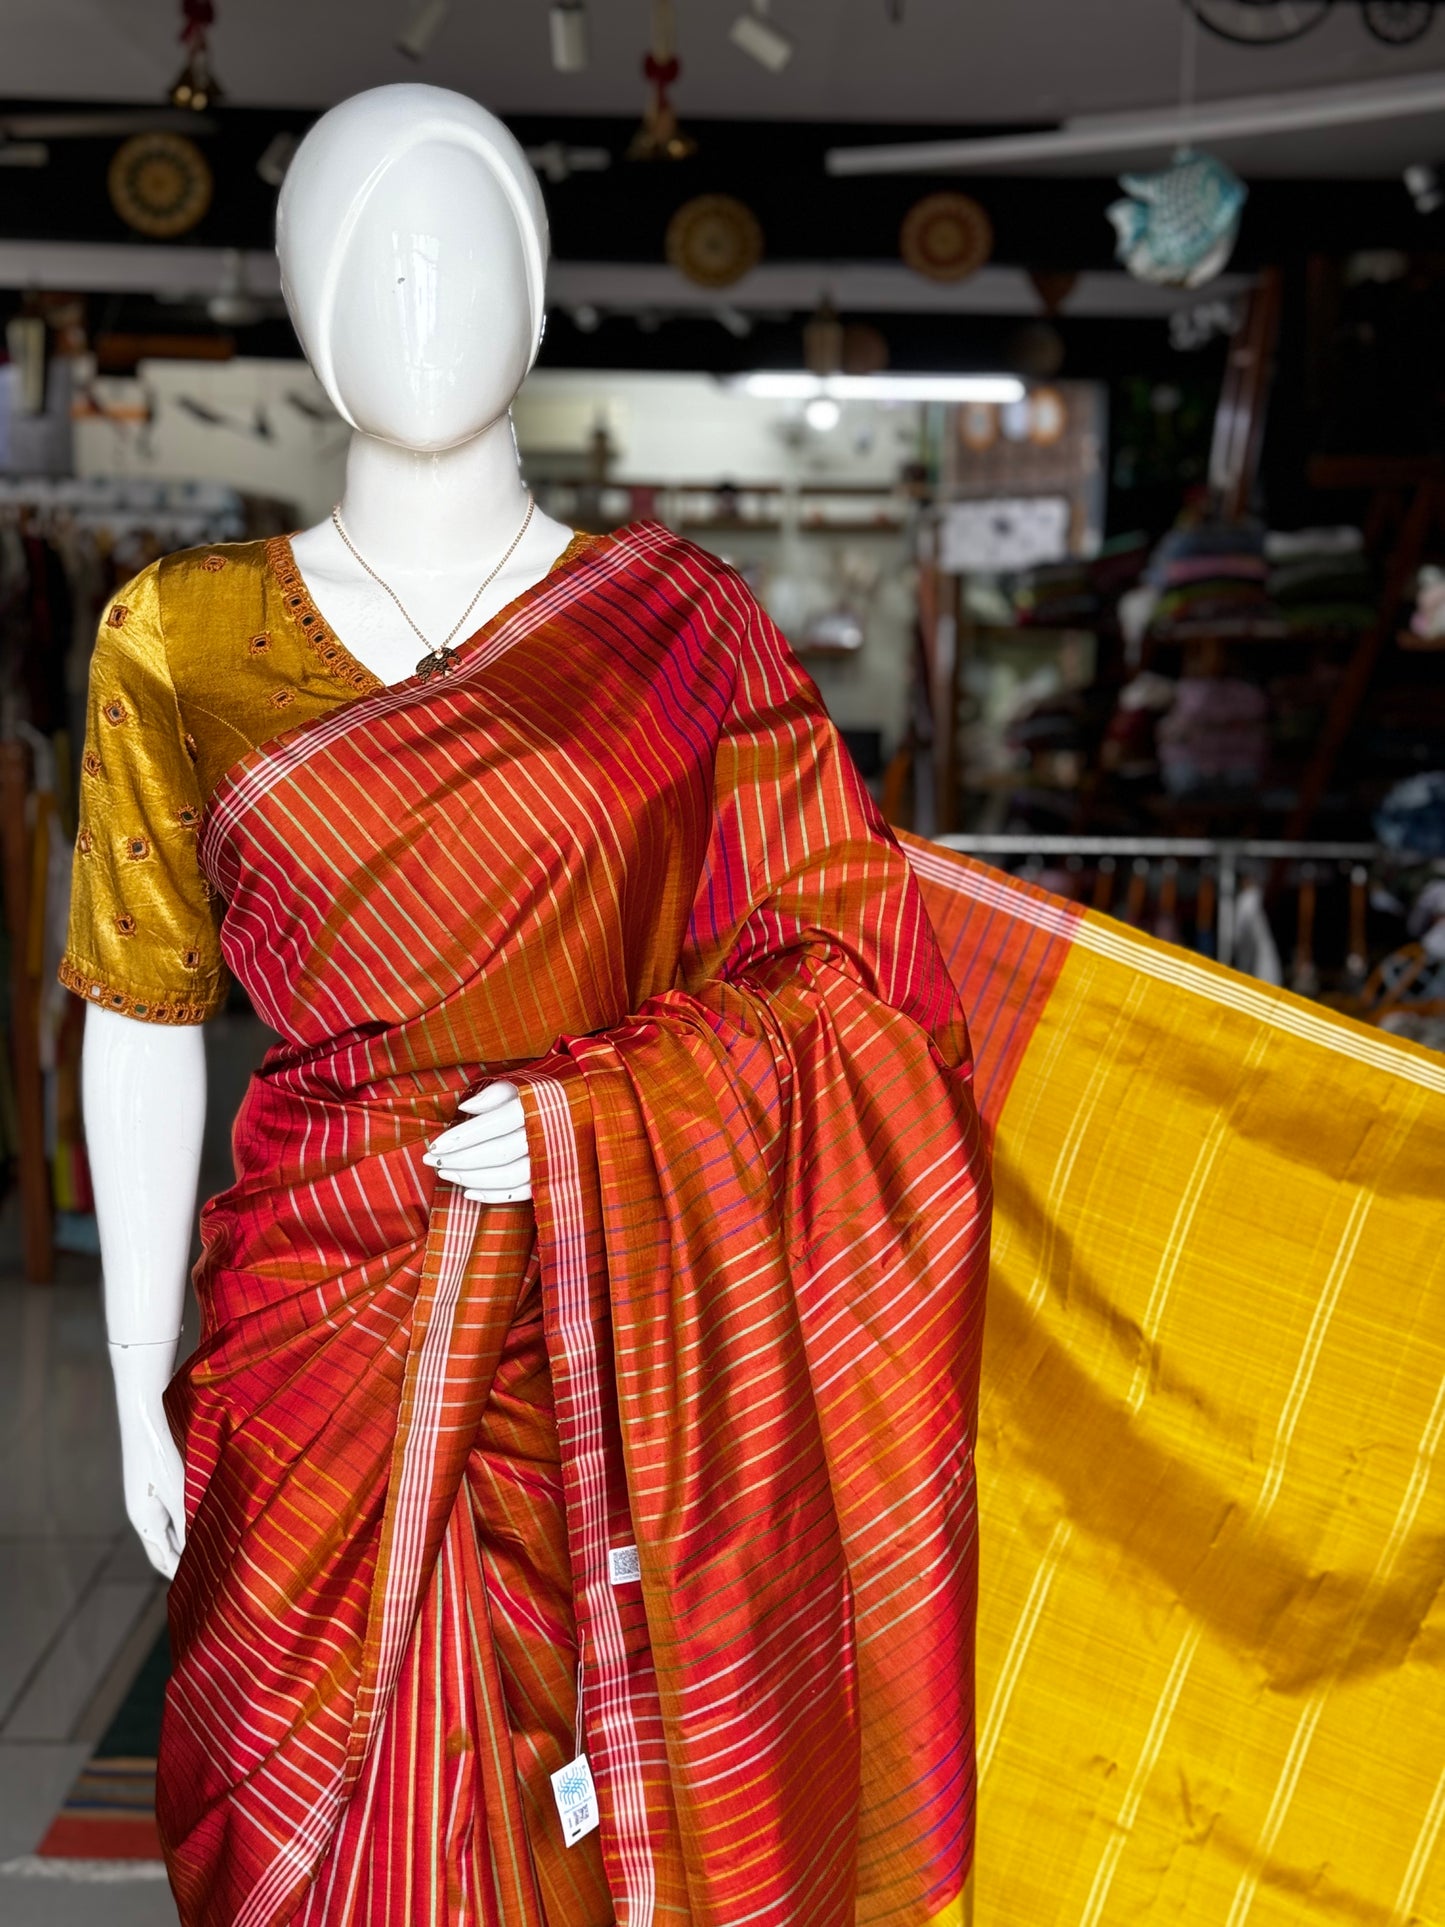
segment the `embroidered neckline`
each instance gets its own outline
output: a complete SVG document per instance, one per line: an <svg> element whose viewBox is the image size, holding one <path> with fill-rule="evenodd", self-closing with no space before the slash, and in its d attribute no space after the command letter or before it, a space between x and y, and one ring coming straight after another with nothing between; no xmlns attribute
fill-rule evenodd
<svg viewBox="0 0 1445 1927"><path fill-rule="evenodd" d="M281 588L286 613L301 631L312 651L329 674L360 694L368 694L385 687L381 680L355 657L327 623L314 602L295 560L289 536L278 535L268 539L265 546L266 561Z"/></svg>

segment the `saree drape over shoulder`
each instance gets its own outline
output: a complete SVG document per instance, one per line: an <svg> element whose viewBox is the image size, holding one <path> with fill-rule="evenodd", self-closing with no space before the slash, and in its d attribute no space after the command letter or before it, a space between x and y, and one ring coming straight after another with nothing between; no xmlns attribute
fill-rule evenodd
<svg viewBox="0 0 1445 1927"><path fill-rule="evenodd" d="M208 799L199 856L221 899L224 960L281 1038L252 1084L234 1133L238 1181L203 1212L202 1343L172 1388L170 1410L187 1452L188 1546L171 1596L174 1657L160 1768L159 1822L186 1927L483 1922L515 1927L963 1922L973 1842L974 1427L989 1209L964 1020L912 876L789 650L730 570L659 528L642 524L574 556L475 638L450 677L353 696L244 755ZM503 1076L523 1091L533 1172L532 1204L482 1207L437 1181L420 1156L466 1095ZM549 1780L575 1753L579 1732L598 1785L601 1828L566 1849Z"/></svg>

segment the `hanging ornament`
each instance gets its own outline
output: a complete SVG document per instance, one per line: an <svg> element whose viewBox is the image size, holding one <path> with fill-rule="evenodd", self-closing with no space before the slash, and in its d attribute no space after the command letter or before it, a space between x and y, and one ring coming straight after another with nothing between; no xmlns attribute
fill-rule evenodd
<svg viewBox="0 0 1445 1927"><path fill-rule="evenodd" d="M1066 350L1064 340L1056 328L1044 321L1031 321L1023 324L1009 334L1005 343L1005 361L1010 368L1031 379L1044 379L1057 375L1064 362Z"/></svg>
<svg viewBox="0 0 1445 1927"><path fill-rule="evenodd" d="M210 67L209 34L215 22L214 0L181 0L182 23L179 38L185 50L185 61L168 94L173 106L201 111L223 98L223 92Z"/></svg>
<svg viewBox="0 0 1445 1927"><path fill-rule="evenodd" d="M193 229L206 213L212 199L213 185L211 170L199 147L187 137L163 132L139 134L124 142L112 159L108 174L108 191L115 210L130 228L155 239L172 239Z"/></svg>
<svg viewBox="0 0 1445 1927"><path fill-rule="evenodd" d="M1027 272L1030 281L1039 296L1045 315L1051 317L1059 313L1078 282L1078 275L1076 271L1030 268Z"/></svg>
<svg viewBox="0 0 1445 1927"><path fill-rule="evenodd" d="M741 201L729 195L701 195L681 205L668 224L665 244L667 260L688 280L698 286L717 288L733 284L756 266L763 253L763 232L753 212Z"/></svg>
<svg viewBox="0 0 1445 1927"><path fill-rule="evenodd" d="M977 201L957 192L940 192L923 197L907 212L900 234L900 253L906 265L929 280L942 283L960 282L984 264L992 252L993 231L987 214Z"/></svg>
<svg viewBox="0 0 1445 1927"><path fill-rule="evenodd" d="M864 323L851 323L844 326L842 343L841 372L852 376L879 374L888 368L890 360L890 351L887 339L878 327Z"/></svg>
<svg viewBox="0 0 1445 1927"><path fill-rule="evenodd" d="M669 90L683 72L677 55L673 0L653 0L651 46L643 61L642 71L653 91L645 107L642 123L628 148L630 160L684 160L696 151L697 142L679 129Z"/></svg>
<svg viewBox="0 0 1445 1927"><path fill-rule="evenodd" d="M1117 234L1116 256L1137 278L1154 284L1193 288L1202 285L1221 273L1233 251L1248 190L1243 183L1221 160L1197 150L1181 149L1170 166L1153 174L1125 174L1119 181L1128 198L1117 201L1106 210Z"/></svg>
<svg viewBox="0 0 1445 1927"><path fill-rule="evenodd" d="M830 300L825 296L803 328L804 363L808 371L816 376L825 377L839 373L842 369L845 339L845 330Z"/></svg>

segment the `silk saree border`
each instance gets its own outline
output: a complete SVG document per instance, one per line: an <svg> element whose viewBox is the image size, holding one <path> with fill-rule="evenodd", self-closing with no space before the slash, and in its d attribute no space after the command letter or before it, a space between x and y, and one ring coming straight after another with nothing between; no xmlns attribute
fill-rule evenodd
<svg viewBox="0 0 1445 1927"><path fill-rule="evenodd" d="M205 810L197 842L201 862L212 880L222 844L248 814L278 783L349 732L373 720L461 690L530 633L544 626L600 581L623 573L636 557L655 552L677 541L661 524L643 522L625 527L565 561L482 626L462 648L465 653L441 685L414 677L350 699L247 752L221 778Z"/></svg>
<svg viewBox="0 0 1445 1927"><path fill-rule="evenodd" d="M567 1382L576 1401L578 1528L585 1568L579 1579L593 1603L591 1669L582 1655L580 1694L590 1669L597 1698L597 1719L606 1737L617 1858L626 1887L622 1900L629 1927L652 1927L657 1885L647 1814L647 1790L638 1731L633 1713L625 1644L609 1567L604 1417L600 1392L600 1365L590 1311L585 1215L575 1128L566 1091L558 1078L538 1077L529 1084L544 1142L555 1240L554 1255L559 1338L568 1365Z"/></svg>
<svg viewBox="0 0 1445 1927"><path fill-rule="evenodd" d="M1219 1004L1306 1042L1438 1093L1445 1094L1445 1061L1419 1047L1335 1013L1323 1013L1290 992L1261 986L1222 965L1212 964L1110 919L1027 887L978 862L904 833L898 839L920 879L1003 913L1071 946L1076 946L1194 996Z"/></svg>
<svg viewBox="0 0 1445 1927"><path fill-rule="evenodd" d="M956 853L901 838L945 940L1006 1010L1010 949L1022 925L1065 955L1014 1088L993 1111L999 1187L979 1444L987 1579L979 1624L982 1913L1001 1927L1103 1927L1117 1919L1196 1920L1222 1927L1372 1920L1395 1927L1438 1920L1444 1808L1438 1676L1443 1420L1439 1169L1441 1060L1012 880Z"/></svg>

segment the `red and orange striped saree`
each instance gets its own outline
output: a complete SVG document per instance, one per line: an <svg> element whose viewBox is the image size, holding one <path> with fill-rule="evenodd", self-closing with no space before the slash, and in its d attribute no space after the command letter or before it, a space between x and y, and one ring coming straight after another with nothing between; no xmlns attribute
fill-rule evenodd
<svg viewBox="0 0 1445 1927"><path fill-rule="evenodd" d="M159 1823L187 1927L479 1922L511 1927L962 1922L973 1844L974 1428L989 1210L964 1021L912 876L791 654L731 571L655 526L639 525L569 561L473 639L449 678L358 697L247 754L210 801L201 860L226 901L225 956L280 1039L253 1082L234 1133L238 1181L203 1212L202 1342L170 1394L188 1465L188 1546L171 1596L174 1661L160 1766ZM436 1180L420 1156L466 1094L503 1075L524 1091L534 1204L482 1208ZM566 1849L549 1783L582 1741L597 1781L602 1826Z"/></svg>

